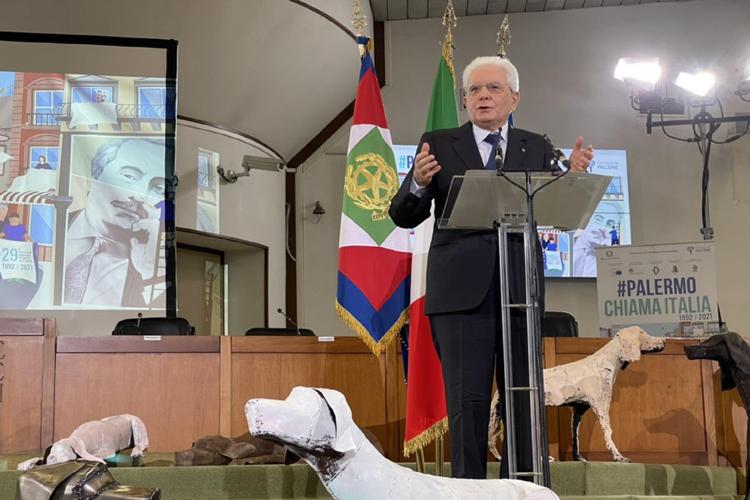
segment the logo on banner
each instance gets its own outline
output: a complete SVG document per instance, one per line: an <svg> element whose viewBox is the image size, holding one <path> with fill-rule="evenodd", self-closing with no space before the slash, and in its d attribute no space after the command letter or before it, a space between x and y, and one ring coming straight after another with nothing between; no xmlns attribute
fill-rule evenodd
<svg viewBox="0 0 750 500"><path fill-rule="evenodd" d="M634 325L718 321L717 300L713 246L711 243L690 245L626 246L597 251L599 275L597 280L600 326L607 328ZM622 274L627 269L627 275Z"/></svg>
<svg viewBox="0 0 750 500"><path fill-rule="evenodd" d="M37 279L34 258L34 251L33 242L21 242L10 240L0 239L0 275L4 280L13 279L19 279L28 281L35 283Z"/></svg>

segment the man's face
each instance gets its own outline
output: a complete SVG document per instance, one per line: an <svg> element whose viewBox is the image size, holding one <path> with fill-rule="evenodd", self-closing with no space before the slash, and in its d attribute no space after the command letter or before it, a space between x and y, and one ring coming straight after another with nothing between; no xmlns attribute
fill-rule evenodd
<svg viewBox="0 0 750 500"><path fill-rule="evenodd" d="M143 140L135 140L124 143L113 160L104 167L98 179L92 180L85 212L88 222L103 234L109 234L113 231L133 231L133 225L141 220L158 216L158 210L153 206L163 199L165 186L164 171L164 146Z"/></svg>
<svg viewBox="0 0 750 500"><path fill-rule="evenodd" d="M9 218L9 222L11 226L16 226L20 224L20 217L18 216L12 216Z"/></svg>
<svg viewBox="0 0 750 500"><path fill-rule="evenodd" d="M520 99L520 94L512 91L508 83L507 77L504 69L495 65L479 66L469 75L467 89L465 89L464 103L472 123L486 130L497 130L507 122L509 116L516 108Z"/></svg>

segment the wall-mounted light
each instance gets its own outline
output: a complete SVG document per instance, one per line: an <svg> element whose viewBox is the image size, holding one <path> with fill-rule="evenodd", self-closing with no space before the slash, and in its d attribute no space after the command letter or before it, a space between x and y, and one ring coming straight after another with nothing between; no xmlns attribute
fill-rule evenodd
<svg viewBox="0 0 750 500"><path fill-rule="evenodd" d="M310 220L315 223L319 223L322 217L326 212L320 201L316 200L313 205L311 213L312 215Z"/></svg>
<svg viewBox="0 0 750 500"><path fill-rule="evenodd" d="M283 160L276 158L263 157L248 155L243 155L242 167L245 171L237 173L232 170L224 170L221 165L217 166L217 172L226 183L235 183L239 177L250 176L250 169L270 171L278 171L282 169L284 164Z"/></svg>

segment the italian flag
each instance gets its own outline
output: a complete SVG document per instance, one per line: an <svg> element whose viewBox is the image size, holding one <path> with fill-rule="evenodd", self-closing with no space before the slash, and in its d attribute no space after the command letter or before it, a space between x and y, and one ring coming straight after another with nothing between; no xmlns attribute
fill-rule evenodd
<svg viewBox="0 0 750 500"><path fill-rule="evenodd" d="M448 431L444 384L440 362L434 347L429 320L424 314L426 282L427 257L434 225L434 214L415 229L414 246L412 257L412 276L409 331L409 355L406 398L406 413L404 455L408 456ZM444 41L442 53L433 87L432 97L426 124L427 131L457 127L459 125L455 93L455 74L452 57L452 41L449 33Z"/></svg>
<svg viewBox="0 0 750 500"><path fill-rule="evenodd" d="M375 354L380 354L391 339L398 334L408 317L411 264L411 257L408 231L395 226L387 213L391 199L398 189L399 184L391 138L383 106L379 87L366 37L357 37L360 50L361 66L348 148L340 231L338 277L336 311L344 322L357 333Z"/></svg>

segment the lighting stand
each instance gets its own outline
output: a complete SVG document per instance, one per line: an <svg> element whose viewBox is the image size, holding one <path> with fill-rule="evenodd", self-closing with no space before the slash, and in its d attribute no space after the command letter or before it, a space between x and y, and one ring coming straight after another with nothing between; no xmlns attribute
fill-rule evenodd
<svg viewBox="0 0 750 500"><path fill-rule="evenodd" d="M746 134L750 128L750 116L714 117L703 106L700 112L692 118L686 119L665 120L653 121L653 112L648 112L646 122L646 134L651 134L653 127L660 127L668 137L684 141L697 143L703 159L703 164L701 212L702 225L700 231L704 240L711 240L715 235L710 223L710 215L708 199L709 171L709 161L712 144L726 144L738 139ZM715 132L725 123L742 123L743 121L746 125L745 131L724 141L714 141L713 137ZM691 125L693 130L694 137L686 139L679 138L667 134L666 127L675 126L684 126Z"/></svg>

